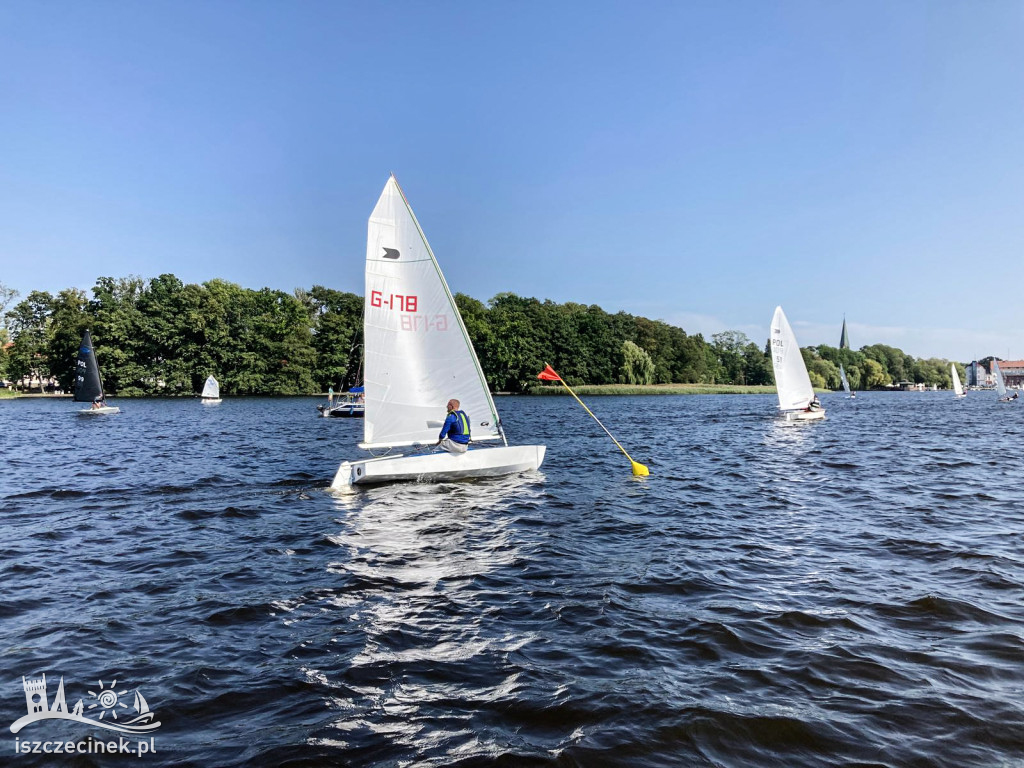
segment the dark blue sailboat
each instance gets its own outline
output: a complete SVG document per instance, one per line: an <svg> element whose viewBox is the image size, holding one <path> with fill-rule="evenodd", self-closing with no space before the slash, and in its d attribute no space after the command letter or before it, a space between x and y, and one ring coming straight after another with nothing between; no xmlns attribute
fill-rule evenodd
<svg viewBox="0 0 1024 768"><path fill-rule="evenodd" d="M80 346L76 367L76 375L74 387L74 400L78 402L92 402L92 407L77 411L82 415L96 415L120 413L119 407L106 405L101 376L90 333L88 328L84 333Z"/></svg>

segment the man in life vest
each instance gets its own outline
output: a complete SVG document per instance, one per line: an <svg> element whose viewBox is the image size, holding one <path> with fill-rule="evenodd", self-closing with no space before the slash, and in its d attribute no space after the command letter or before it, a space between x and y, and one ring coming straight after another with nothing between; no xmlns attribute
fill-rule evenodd
<svg viewBox="0 0 1024 768"><path fill-rule="evenodd" d="M450 453L456 454L466 452L470 441L470 425L468 417L464 411L459 410L460 402L454 398L447 402L447 417L442 427L438 441L435 445Z"/></svg>

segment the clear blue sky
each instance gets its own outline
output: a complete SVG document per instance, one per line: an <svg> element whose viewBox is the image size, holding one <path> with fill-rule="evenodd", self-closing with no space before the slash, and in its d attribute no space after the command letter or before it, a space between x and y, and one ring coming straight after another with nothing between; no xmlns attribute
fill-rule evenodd
<svg viewBox="0 0 1024 768"><path fill-rule="evenodd" d="M706 334L737 328L761 343L777 303L784 307L801 344L837 344L844 312L854 347L886 342L918 357L1024 356L1024 92L1024 6L1017 2L354 2L7 2L0 7L0 282L21 292L92 286L96 277L173 273L189 283L221 277L248 287L291 289L319 284L361 294L366 220L391 170L397 174L454 290L485 300L503 291L642 314Z"/></svg>

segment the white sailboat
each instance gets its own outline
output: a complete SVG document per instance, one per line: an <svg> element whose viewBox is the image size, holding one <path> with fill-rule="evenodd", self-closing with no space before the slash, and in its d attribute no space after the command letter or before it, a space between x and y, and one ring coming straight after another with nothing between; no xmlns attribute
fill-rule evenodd
<svg viewBox="0 0 1024 768"><path fill-rule="evenodd" d="M951 372L952 384L956 398L964 398L966 395L957 371L955 364L951 364Z"/></svg>
<svg viewBox="0 0 1024 768"><path fill-rule="evenodd" d="M842 385L845 393L852 399L856 397L854 393L852 393L849 385L842 363L840 366L840 376Z"/></svg>
<svg viewBox="0 0 1024 768"><path fill-rule="evenodd" d="M466 478L504 475L538 468L545 457L545 445L509 446L479 363L451 293L433 253L394 176L390 177L369 219L365 271L364 325L365 389L364 441L359 447L369 451L414 448L410 453L341 462L330 488L341 489L357 484L412 480L443 481ZM470 418L472 443L466 453L426 452L437 442L448 399L457 399ZM501 447L483 447L480 441L501 441Z"/></svg>
<svg viewBox="0 0 1024 768"><path fill-rule="evenodd" d="M826 411L818 405L800 349L794 334L780 305L774 312L771 327L771 340L772 360L780 409L788 421L805 421L823 419Z"/></svg>
<svg viewBox="0 0 1024 768"><path fill-rule="evenodd" d="M219 391L219 384L213 375L210 375L206 381L201 396L201 403L205 405L219 404L222 402Z"/></svg>
<svg viewBox="0 0 1024 768"><path fill-rule="evenodd" d="M1008 396L1002 373L996 360L993 360L993 372L995 379L996 388L999 399L1002 402L1010 401L1016 399L1018 395Z"/></svg>

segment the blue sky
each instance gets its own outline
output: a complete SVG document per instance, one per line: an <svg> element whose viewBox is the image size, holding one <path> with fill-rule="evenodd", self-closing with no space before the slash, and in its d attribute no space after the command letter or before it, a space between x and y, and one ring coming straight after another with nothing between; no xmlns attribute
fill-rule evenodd
<svg viewBox="0 0 1024 768"><path fill-rule="evenodd" d="M396 173L454 290L485 300L502 291L623 310L672 322L693 333L737 329L761 343L776 305L783 305L801 344L837 344L844 312L854 346L886 342L918 357L1024 357L1024 303L1016 299L1024 272L1024 6L1016 2L352 2L8 2L0 6L0 282L21 291L92 287L96 277L173 273L189 283L224 278L248 287L291 289L319 284L361 294L366 220L390 172Z"/></svg>

